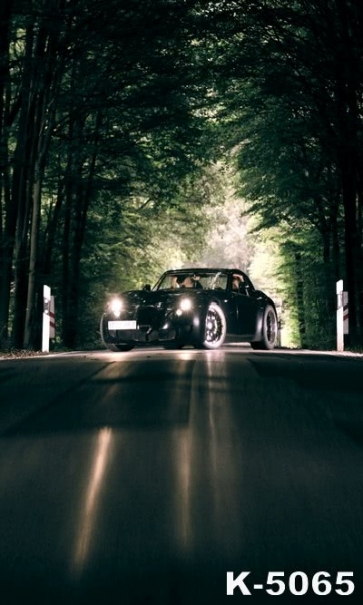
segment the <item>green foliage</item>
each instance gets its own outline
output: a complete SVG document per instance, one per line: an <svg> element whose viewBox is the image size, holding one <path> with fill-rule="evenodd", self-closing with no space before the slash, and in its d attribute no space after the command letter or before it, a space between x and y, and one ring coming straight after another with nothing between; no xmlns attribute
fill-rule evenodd
<svg viewBox="0 0 363 605"><path fill-rule="evenodd" d="M284 281L284 296L289 318L288 328L291 332L291 340L303 348L326 349L331 349L335 347L335 283L333 279L327 279L329 269L324 262L317 245L315 232L311 231L305 237L304 247L299 246L291 240L286 240L281 248L281 256L283 260L280 269L280 275ZM306 245L309 241L310 245Z"/></svg>
<svg viewBox="0 0 363 605"><path fill-rule="evenodd" d="M36 295L45 279L53 287L58 299L58 316L64 342L68 347L75 346L80 323L77 319L88 305L97 305L106 284L115 289L136 285L146 277L154 278L163 261L152 251L157 248L168 250L168 257L180 261L188 252L171 252L177 247L197 248L188 238L170 236L161 244L173 221L182 233L185 223L193 223L203 199L192 195L193 184L197 184L201 170L213 153L213 147L208 140L209 125L199 108L204 86L193 69L193 53L190 15L196 2L143 1L108 2L106 7L90 0L81 0L71 3L34 1L16 6L6 25L2 60L8 71L7 87L1 90L0 118L2 145L10 156L1 181L1 198L10 201L0 207L0 226L6 226L0 237L3 286L0 304L0 328L7 333L10 306L14 306L13 335L19 347L27 336L34 344L39 318ZM143 269L140 259L147 252L151 262ZM15 287L10 283L15 268Z"/></svg>
<svg viewBox="0 0 363 605"><path fill-rule="evenodd" d="M85 242L80 285L80 305L82 309L79 318L79 346L95 347L99 345L98 323L106 302L110 296L130 289L140 289L146 284L153 285L162 272L170 268L197 263L204 247L211 224L211 218L204 212L207 200L211 208L215 204L213 182L215 178L207 173L200 175L199 186L194 182L186 183L168 206L155 204L138 198L123 200L110 198L104 201L107 207L90 209L87 234Z"/></svg>
<svg viewBox="0 0 363 605"><path fill-rule="evenodd" d="M32 0L28 2L5 3L0 24L0 335L7 339L11 318L16 346L36 341L41 285L49 282L57 295L63 343L68 347L96 340L94 327L108 293L152 283L161 271L173 265L197 262L238 266L250 272L258 286L288 301L292 338L306 346L329 346L332 337L334 281L346 277L350 295L354 339L362 337L363 316L362 235L363 48L362 44L363 6L359 0L296 2L281 0L223 0L219 2L190 0L111 0L101 3L91 0Z"/></svg>
<svg viewBox="0 0 363 605"><path fill-rule="evenodd" d="M215 49L216 59L214 66L220 118L224 125L225 142L229 147L240 177L239 194L248 202L249 212L260 217L255 229L256 238L267 228L280 239L281 271L285 277L288 301L292 301L293 309L290 315L297 328L296 334L304 346L331 346L334 332L334 305L335 279L346 278L354 320L351 324L352 338L361 339L363 287L361 275L362 205L361 169L363 117L361 112L363 71L362 66L363 47L358 25L363 19L362 4L356 0L302 3L271 0L263 3L246 1L239 2L220 2L216 11L211 8L209 46Z"/></svg>

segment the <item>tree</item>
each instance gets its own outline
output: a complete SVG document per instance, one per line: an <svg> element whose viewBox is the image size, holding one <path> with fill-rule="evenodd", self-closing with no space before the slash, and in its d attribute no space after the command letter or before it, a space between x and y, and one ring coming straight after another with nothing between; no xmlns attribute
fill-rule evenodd
<svg viewBox="0 0 363 605"><path fill-rule="evenodd" d="M10 93L6 96L4 83L2 100L8 100L2 115L12 116L2 134L9 160L3 172L2 194L7 201L0 211L6 227L2 235L3 259L2 275L3 285L0 314L3 327L7 330L12 277L14 282L12 338L15 346L34 345L38 336L40 287L45 277L61 269L63 339L71 347L76 339L79 287L85 237L90 209L112 194L125 203L138 197L165 210L177 200L180 183L198 171L201 157L206 161L208 153L202 143L205 120L196 113L196 98L202 89L190 67L192 58L188 26L189 12L196 2L142 1L108 2L107 9L90 0L80 0L71 3L66 0L33 0L28 3L17 3L17 13L9 13L3 27L9 32L8 43L3 45L3 73ZM55 259L55 249L63 260ZM59 284L59 275L52 278ZM61 240L63 246L54 245Z"/></svg>
<svg viewBox="0 0 363 605"><path fill-rule="evenodd" d="M362 23L362 4L356 0L333 0L288 3L282 0L268 0L264 2L221 2L215 11L209 4L212 16L210 32L211 45L221 53L216 52L215 75L221 109L220 114L230 132L230 148L238 148L239 165L243 181L243 192L255 201L253 210L261 212L264 223L276 224L285 221L303 233L307 221L320 233L323 256L326 261L327 275L341 273L341 250L344 256L345 273L352 305L351 340L362 341L362 278L360 269L362 260L362 185L360 176L362 165L362 67L363 44L359 28Z"/></svg>

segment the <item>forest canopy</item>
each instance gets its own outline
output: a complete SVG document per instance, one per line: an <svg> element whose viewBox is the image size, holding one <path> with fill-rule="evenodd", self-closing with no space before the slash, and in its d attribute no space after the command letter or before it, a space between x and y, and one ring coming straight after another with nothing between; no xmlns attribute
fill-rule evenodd
<svg viewBox="0 0 363 605"><path fill-rule="evenodd" d="M247 0L214 2L191 0L4 0L0 9L0 342L16 347L39 347L44 283L56 294L58 344L70 348L96 345L98 320L107 293L152 282L164 268L198 260L215 265L218 237L228 243L230 263L240 261L242 270L256 270L263 282L263 249L275 254L276 293L287 301L296 342L305 346L331 347L334 341L335 281L342 278L349 293L350 339L352 345L362 345L363 301L362 255L363 155L362 117L363 97L363 7L360 0ZM231 236L233 212L238 231Z"/></svg>

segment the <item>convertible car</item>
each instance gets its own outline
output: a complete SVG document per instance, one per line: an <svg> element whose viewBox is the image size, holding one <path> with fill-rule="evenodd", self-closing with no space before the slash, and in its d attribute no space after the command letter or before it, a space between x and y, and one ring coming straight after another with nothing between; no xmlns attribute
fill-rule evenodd
<svg viewBox="0 0 363 605"><path fill-rule="evenodd" d="M153 287L146 284L142 290L128 291L110 300L101 319L100 330L103 343L110 351L127 351L142 343L162 344L166 348L180 348L186 345L191 345L198 348L215 349L221 346L225 341L250 342L253 349L273 349L276 344L278 328L277 316L274 302L263 292L255 289L247 275L238 269L222 269L193 268L189 269L170 270L164 273Z"/></svg>

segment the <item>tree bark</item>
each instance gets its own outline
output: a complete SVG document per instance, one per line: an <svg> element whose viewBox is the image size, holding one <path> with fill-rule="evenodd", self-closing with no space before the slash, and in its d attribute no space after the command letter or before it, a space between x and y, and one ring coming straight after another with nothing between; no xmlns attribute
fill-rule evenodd
<svg viewBox="0 0 363 605"><path fill-rule="evenodd" d="M10 27L13 5L13 0L3 0L0 4L0 343L8 338L8 329L10 294L12 250L16 218L12 212L13 208L11 203L10 190L8 147L8 119L10 98L8 92L10 83L9 62Z"/></svg>

